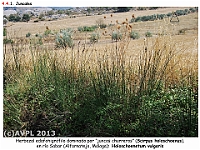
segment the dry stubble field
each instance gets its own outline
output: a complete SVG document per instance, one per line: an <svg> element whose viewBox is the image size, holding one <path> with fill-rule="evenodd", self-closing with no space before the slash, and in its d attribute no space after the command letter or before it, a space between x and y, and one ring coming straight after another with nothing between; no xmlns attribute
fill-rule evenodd
<svg viewBox="0 0 200 150"><path fill-rule="evenodd" d="M20 52L24 63L31 60L30 57L31 57L29 49L30 49L29 40L31 39L24 37L29 31L34 39L34 34L41 34L45 32L47 25L50 30L54 31L58 31L62 29L71 28L75 31L72 36L75 45L74 48L74 53L76 53L83 50L83 49L87 51L86 57L93 63L98 59L99 55L102 55L106 53L107 57L113 53L109 52L106 52L112 49L117 45L125 48L126 60L133 62L138 58L145 46L151 49L155 44L156 39L162 36L162 40L166 42L173 47L178 52L176 57L181 58L179 61L183 68L185 64L189 65L197 73L198 37L198 14L196 13L191 14L184 16L179 16L180 22L169 22L170 18L166 18L163 20L129 23L132 27L131 31L135 31L139 33L140 37L139 39L133 40L128 37L129 31L128 32L126 26L121 23L126 20L130 21L133 13L135 17L140 16L149 15L163 13L167 14L168 13L180 9L185 9L188 7L182 8L175 8L164 8L156 10L140 11L135 11L123 13L114 13L111 18L111 14L100 15L90 16L85 16L73 18L69 18L55 21L47 21L36 23L29 21L29 23L19 22L21 23L15 23L11 26L7 27L8 37L14 38L16 42L17 47L20 47ZM98 19L103 19L104 23L109 26L105 29L96 29L94 32L100 34L100 38L98 42L94 44L90 43L89 37L93 32L80 32L76 29L81 26L90 26L95 25ZM55 36L53 37L48 37L43 40L43 45L36 48L37 50L42 49L45 47L50 50L54 50L55 44ZM123 33L123 38L121 42L116 43L111 40L111 35L113 31L118 31L119 25L120 27L119 31ZM64 57L66 53L71 53L70 47L67 52L61 49L56 49L55 53L60 56ZM150 31L154 37L147 38L144 42L145 36L145 32ZM10 53L11 46L7 45L6 53ZM184 33L180 33L179 34L180 30L184 30ZM19 43L22 41L26 41L25 44ZM119 24L115 23L118 19ZM109 24L114 24L110 27ZM106 16L106 19L103 17Z"/></svg>

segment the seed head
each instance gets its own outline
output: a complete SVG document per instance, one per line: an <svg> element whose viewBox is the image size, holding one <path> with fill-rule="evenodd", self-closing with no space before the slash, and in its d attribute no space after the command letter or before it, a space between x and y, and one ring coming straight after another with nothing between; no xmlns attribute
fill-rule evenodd
<svg viewBox="0 0 200 150"><path fill-rule="evenodd" d="M124 22L123 20L122 24L126 24L125 20Z"/></svg>
<svg viewBox="0 0 200 150"><path fill-rule="evenodd" d="M118 31L121 27L119 24L117 27Z"/></svg>

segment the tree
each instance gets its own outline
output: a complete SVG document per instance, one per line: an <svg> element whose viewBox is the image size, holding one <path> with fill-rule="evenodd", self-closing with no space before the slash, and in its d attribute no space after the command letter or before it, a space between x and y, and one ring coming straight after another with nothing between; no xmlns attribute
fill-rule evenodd
<svg viewBox="0 0 200 150"><path fill-rule="evenodd" d="M8 20L11 21L15 21L15 15L11 14L10 13Z"/></svg>
<svg viewBox="0 0 200 150"><path fill-rule="evenodd" d="M52 16L54 13L54 11L52 10L50 11L48 11L47 14L48 16Z"/></svg>
<svg viewBox="0 0 200 150"><path fill-rule="evenodd" d="M45 16L44 15L42 12L39 16L39 19L41 19Z"/></svg>
<svg viewBox="0 0 200 150"><path fill-rule="evenodd" d="M28 14L24 14L22 18L22 20L28 22L30 20L30 16Z"/></svg>
<svg viewBox="0 0 200 150"><path fill-rule="evenodd" d="M91 9L89 7L87 10L88 14L92 13L91 12Z"/></svg>
<svg viewBox="0 0 200 150"><path fill-rule="evenodd" d="M22 19L21 18L20 16L15 16L15 21L18 22Z"/></svg>
<svg viewBox="0 0 200 150"><path fill-rule="evenodd" d="M64 12L64 10L57 10L57 14L63 14Z"/></svg>

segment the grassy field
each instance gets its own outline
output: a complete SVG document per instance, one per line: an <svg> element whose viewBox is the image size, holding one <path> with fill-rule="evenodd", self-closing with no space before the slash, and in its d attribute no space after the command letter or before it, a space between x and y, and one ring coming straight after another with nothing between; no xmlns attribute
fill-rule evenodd
<svg viewBox="0 0 200 150"><path fill-rule="evenodd" d="M197 12L182 16L179 16L179 22L170 22L168 17L160 20L141 22L130 22L132 13L138 16L147 15L158 13L166 13L179 9L177 8L167 8L158 10L130 12L124 13L115 13L111 18L110 14L106 14L106 20L103 15L72 18L57 21L33 23L18 23L6 28L6 33L3 46L4 52L4 130L31 130L36 133L39 130L55 130L57 136L112 136L167 137L198 137L198 41L198 16ZM104 24L106 24L106 28L96 28L91 32L78 31L78 27L86 26L89 27L95 26L98 19L102 19ZM131 39L130 34L135 32L139 35L136 39ZM151 32L150 36L145 36L146 32ZM121 38L115 38L114 33ZM98 38L92 36L98 34ZM30 32L30 36L25 35ZM115 23L117 19L119 23ZM127 23L122 24L123 21Z"/></svg>

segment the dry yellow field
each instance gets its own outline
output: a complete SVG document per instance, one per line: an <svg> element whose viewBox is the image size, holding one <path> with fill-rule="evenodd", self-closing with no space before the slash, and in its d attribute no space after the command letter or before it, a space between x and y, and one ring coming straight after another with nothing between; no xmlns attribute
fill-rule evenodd
<svg viewBox="0 0 200 150"><path fill-rule="evenodd" d="M125 60L128 62L137 63L138 59L145 47L147 47L147 50L153 50L158 36L160 41L166 44L177 51L175 58L178 58L179 66L187 68L186 74L191 69L197 73L198 41L198 13L193 13L188 15L179 17L180 22L170 22L168 18L161 20L142 22L130 23L132 26L132 30L136 31L140 34L140 38L136 40L133 40L126 36L119 42L113 42L110 35L113 30L117 30L117 25L112 26L105 29L98 29L94 32L100 32L100 41L94 44L91 44L88 38L91 32L83 33L78 32L74 33L73 37L75 46L73 50L74 54L77 59L82 56L84 51L84 56L88 60L83 60L89 64L95 64L102 55L105 55L105 57L110 58L114 56L114 51L117 43L118 48L124 50L125 56L126 56ZM33 35L37 33L44 33L47 25L51 30L58 30L67 28L71 28L76 29L80 26L88 26L95 25L96 20L104 17L104 15L99 15L97 16L85 16L73 18L69 18L61 20L35 23L31 21L28 23L18 22L20 23L14 23L12 26L8 27L7 26L8 36L16 38L21 37L28 40L25 36L29 31ZM138 11L122 13L114 13L112 17L108 14L105 15L107 19L103 19L106 24L115 23L117 19L120 22L131 19L132 14L135 14L136 17L140 16L171 12L180 9L186 9L184 8L177 8L166 8L155 10L142 11ZM30 45L16 44L20 50L21 61L28 67L29 62L30 64L31 58ZM55 50L56 54L62 63L62 61L67 61L66 57L71 57L71 51L70 47L67 51L60 49ZM39 51L42 49L54 50L55 43L53 39L49 41L40 46L34 48ZM145 38L145 32L150 31L153 35L153 37ZM7 45L6 52L7 58L9 58L9 50L11 49L10 45ZM120 30L126 32L128 33L125 26L121 24ZM179 31L183 29L185 30L185 34L179 34ZM103 35L106 29L108 34ZM11 59L14 56L10 55Z"/></svg>
<svg viewBox="0 0 200 150"><path fill-rule="evenodd" d="M133 11L122 13L114 13L112 17L110 16L111 14L100 15L88 16L82 16L74 18L69 17L65 19L53 21L44 21L35 23L32 21L27 22L29 23L24 22L20 22L14 23L8 27L7 26L8 31L19 34L16 36L21 36L25 37L25 35L29 32L32 34L40 33L44 33L45 30L47 25L51 30L58 30L68 28L72 28L76 29L77 27L84 26L88 26L95 25L97 20L106 16L106 19L104 19L105 23L108 24L115 24L117 19L118 20L120 24L121 22L125 21L126 18L130 21L132 17L132 13L133 15L134 13L135 17L148 15L159 14L165 14L169 13L173 11L186 9L190 7L173 7L171 8L161 8L156 10L140 11ZM145 28L150 28L152 31L151 24L153 23L147 22L146 23L142 23L143 24L141 27L141 23L139 23L134 24L134 28L138 30L145 30ZM190 24L195 24L192 22L187 22Z"/></svg>

